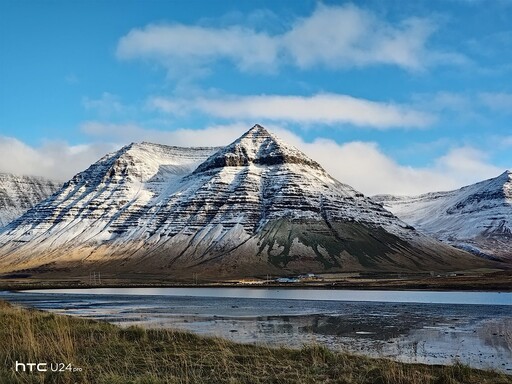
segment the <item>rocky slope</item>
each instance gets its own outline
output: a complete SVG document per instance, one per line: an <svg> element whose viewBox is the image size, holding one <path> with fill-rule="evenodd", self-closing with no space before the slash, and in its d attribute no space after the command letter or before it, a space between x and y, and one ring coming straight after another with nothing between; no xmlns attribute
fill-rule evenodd
<svg viewBox="0 0 512 384"><path fill-rule="evenodd" d="M20 216L29 209L49 196L59 189L62 183L38 177L26 176L21 176L5 173L0 173L0 228L14 219Z"/></svg>
<svg viewBox="0 0 512 384"><path fill-rule="evenodd" d="M273 273L279 274L330 271L395 271L448 270L484 266L487 262L422 235L362 194L330 177L319 165L257 124L236 141L220 150L209 148L178 148L146 143L129 145L105 157L66 183L60 191L0 231L0 263L4 270L39 267L50 268L66 268L70 271L92 268L105 271L162 273L177 277L197 272L212 276L239 276Z"/></svg>
<svg viewBox="0 0 512 384"><path fill-rule="evenodd" d="M454 191L431 193L413 197L398 197L386 195L376 196L374 198L403 220L420 230L445 242L480 255L492 258L504 259L512 261L512 174L509 170L497 177L464 187Z"/></svg>

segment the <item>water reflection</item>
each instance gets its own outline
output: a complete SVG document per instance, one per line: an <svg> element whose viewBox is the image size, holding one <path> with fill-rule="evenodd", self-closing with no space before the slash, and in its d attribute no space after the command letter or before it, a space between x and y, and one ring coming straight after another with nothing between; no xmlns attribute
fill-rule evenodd
<svg viewBox="0 0 512 384"><path fill-rule="evenodd" d="M167 290L165 295L134 294L126 294L127 290L92 295L90 290L80 294L44 293L0 293L0 298L55 312L105 320L122 325L140 324L149 327L166 327L182 329L200 334L218 336L241 342L300 347L304 344L315 342L323 344L334 350L346 350L373 356L387 356L399 360L443 364L457 360L475 367L496 369L507 372L512 371L512 305L446 304L383 302L330 301L318 299L319 295L330 297L348 295L354 299L351 292L329 291L313 292L305 289L307 300L301 299L298 291L282 290L272 293L273 298L250 298L183 296L174 296L177 292L174 288L171 294ZM432 300L433 294L436 300L444 300L448 296L439 296L440 292L429 293L421 292L426 296L423 300ZM481 293L466 293L456 299L464 297L479 301L483 296L476 299ZM269 296L268 290L250 290L249 295ZM233 295L232 290L228 292L217 292L216 295ZM281 295L285 295L288 299L277 299ZM507 297L494 294L502 300ZM413 300L420 300L419 296L414 296Z"/></svg>

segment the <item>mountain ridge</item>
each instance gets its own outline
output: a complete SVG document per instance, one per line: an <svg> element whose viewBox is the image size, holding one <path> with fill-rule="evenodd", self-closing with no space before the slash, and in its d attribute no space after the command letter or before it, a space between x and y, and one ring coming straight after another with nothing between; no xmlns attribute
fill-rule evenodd
<svg viewBox="0 0 512 384"><path fill-rule="evenodd" d="M114 153L107 155L66 183L60 191L0 231L0 264L5 269L35 268L45 266L68 265L70 269L84 270L88 264L105 270L157 272L177 276L194 271L216 276L274 273L288 274L303 272L371 270L377 271L448 270L488 265L481 260L424 236L361 193L329 176L320 165L295 148L288 145L258 124L224 148L179 148L146 143L129 145Z"/></svg>
<svg viewBox="0 0 512 384"><path fill-rule="evenodd" d="M451 191L441 192L435 192L414 196L401 197L386 195L373 196L373 199L381 203L403 220L423 231L447 243L483 256L494 258L512 260L512 173L508 170L495 177Z"/></svg>
<svg viewBox="0 0 512 384"><path fill-rule="evenodd" d="M18 217L29 209L58 190L62 183L58 181L36 176L18 175L0 172L0 228Z"/></svg>

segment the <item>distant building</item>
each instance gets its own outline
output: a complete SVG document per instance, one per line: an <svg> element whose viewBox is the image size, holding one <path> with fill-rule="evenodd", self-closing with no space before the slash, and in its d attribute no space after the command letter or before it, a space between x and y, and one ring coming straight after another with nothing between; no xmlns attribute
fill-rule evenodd
<svg viewBox="0 0 512 384"><path fill-rule="evenodd" d="M314 273L308 273L299 276L299 279L304 280L318 280L321 278L317 277Z"/></svg>
<svg viewBox="0 0 512 384"><path fill-rule="evenodd" d="M300 281L299 278L295 278L281 277L276 279L276 282L281 283L298 283Z"/></svg>

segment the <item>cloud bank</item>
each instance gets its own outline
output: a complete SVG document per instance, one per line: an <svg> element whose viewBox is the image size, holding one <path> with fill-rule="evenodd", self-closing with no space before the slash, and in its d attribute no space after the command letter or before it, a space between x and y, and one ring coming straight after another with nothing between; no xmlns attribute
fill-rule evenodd
<svg viewBox="0 0 512 384"><path fill-rule="evenodd" d="M58 181L64 181L70 178L75 174L85 169L107 153L117 148L115 144L100 143L80 145L69 145L68 143L60 141L47 141L43 145L35 147L27 144L15 138L0 136L0 153L2 153L2 158L9 160L0 162L0 172L11 173L21 175L41 176Z"/></svg>
<svg viewBox="0 0 512 384"><path fill-rule="evenodd" d="M407 195L415 195L428 192L450 190L502 174L504 170L494 166L489 162L485 153L471 147L456 147L449 150L427 167L414 167L401 165L381 150L377 143L356 141L339 144L332 140L319 138L311 142L306 142L298 136L286 130L276 129L280 136L320 163L331 176L353 187L367 195L384 194Z"/></svg>
<svg viewBox="0 0 512 384"><path fill-rule="evenodd" d="M181 114L193 111L198 111L213 116L226 119L238 119L281 121L309 124L350 124L356 126L371 127L379 129L387 129L397 127L424 127L431 124L435 119L433 115L414 109L409 106L388 102L379 102L337 94L319 94L311 96L265 95L253 96L234 96L218 97L214 99L200 98L193 100L168 99L160 97L151 98L148 103L151 108L171 114Z"/></svg>

